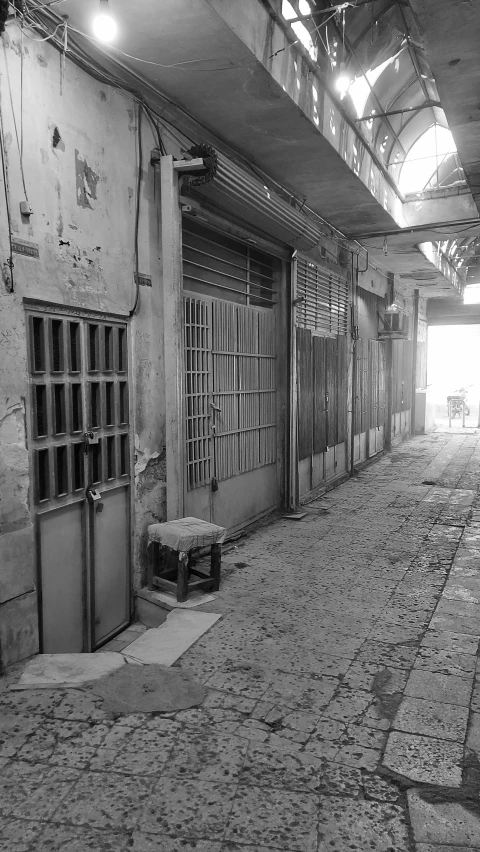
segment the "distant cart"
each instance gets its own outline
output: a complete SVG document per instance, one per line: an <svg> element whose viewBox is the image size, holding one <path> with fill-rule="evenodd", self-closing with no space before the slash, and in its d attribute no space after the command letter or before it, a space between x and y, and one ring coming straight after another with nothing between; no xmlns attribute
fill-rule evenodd
<svg viewBox="0 0 480 852"><path fill-rule="evenodd" d="M458 416L462 416L462 426L465 427L465 417L469 412L464 396L451 395L447 397L449 424L450 428L452 424L452 419Z"/></svg>

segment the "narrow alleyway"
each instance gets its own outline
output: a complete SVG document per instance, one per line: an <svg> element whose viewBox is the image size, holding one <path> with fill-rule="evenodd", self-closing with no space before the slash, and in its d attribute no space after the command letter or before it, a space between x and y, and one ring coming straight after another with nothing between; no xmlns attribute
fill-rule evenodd
<svg viewBox="0 0 480 852"><path fill-rule="evenodd" d="M480 849L480 688L474 685L480 628L480 497L480 437L437 433L405 442L347 483L311 504L303 521L281 520L258 531L225 555L221 591L207 609L224 617L181 658L179 665L208 687L208 697L200 708L171 713L108 718L86 690L7 692L21 665L0 681L0 851L112 852L130 848L136 852L367 852L441 852Z"/></svg>

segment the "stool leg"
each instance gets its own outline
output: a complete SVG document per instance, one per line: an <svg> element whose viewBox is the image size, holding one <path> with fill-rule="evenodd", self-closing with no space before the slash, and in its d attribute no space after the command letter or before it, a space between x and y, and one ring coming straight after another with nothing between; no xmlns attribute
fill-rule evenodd
<svg viewBox="0 0 480 852"><path fill-rule="evenodd" d="M148 557L147 580L147 588L153 591L156 587L154 582L155 570L158 565L159 543L155 541L150 541L148 547Z"/></svg>
<svg viewBox="0 0 480 852"><path fill-rule="evenodd" d="M187 600L188 592L188 552L178 552L177 593L177 602L183 602Z"/></svg>
<svg viewBox="0 0 480 852"><path fill-rule="evenodd" d="M213 591L218 591L220 587L221 561L222 544L215 544L211 546L211 564L210 577L214 579Z"/></svg>

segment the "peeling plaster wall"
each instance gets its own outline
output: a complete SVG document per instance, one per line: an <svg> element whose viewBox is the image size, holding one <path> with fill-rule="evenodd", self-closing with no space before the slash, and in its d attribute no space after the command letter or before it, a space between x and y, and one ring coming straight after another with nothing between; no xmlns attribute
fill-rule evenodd
<svg viewBox="0 0 480 852"><path fill-rule="evenodd" d="M8 664L35 652L38 646L33 543L25 406L28 399L24 297L82 309L93 309L122 315L127 319L134 302L134 231L138 169L136 104L126 95L94 80L67 60L63 80L59 54L48 43L23 39L23 113L20 117L21 35L13 22L3 36L5 50L0 71L0 91L13 237L37 244L40 258L14 254L14 294L8 294L3 279L0 283L0 657ZM161 460L164 449L164 397L159 196L149 155L156 142L145 119L142 126L144 152L139 230L139 273L151 276L152 286L140 286L139 311L130 323L131 394L133 413L132 436L137 464L134 481L134 583L141 583L145 549L141 542L147 523L162 519L165 499L165 471ZM0 272L10 254L5 204L0 205ZM20 213L19 203L25 199L17 138L23 126L23 162L26 191L34 213L29 219Z"/></svg>

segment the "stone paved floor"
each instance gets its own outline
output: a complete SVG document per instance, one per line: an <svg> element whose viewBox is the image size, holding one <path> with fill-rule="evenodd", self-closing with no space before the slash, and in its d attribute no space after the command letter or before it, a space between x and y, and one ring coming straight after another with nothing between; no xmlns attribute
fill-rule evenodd
<svg viewBox="0 0 480 852"><path fill-rule="evenodd" d="M477 436L434 434L407 442L309 508L303 521L282 520L261 529L225 557L222 588L215 602L203 608L223 613L223 618L178 661L208 687L208 696L201 708L167 714L133 715L110 719L84 690L7 692L16 669L0 680L0 850L48 852L269 852L465 852L480 848L480 687L475 681L480 625L480 441Z"/></svg>

